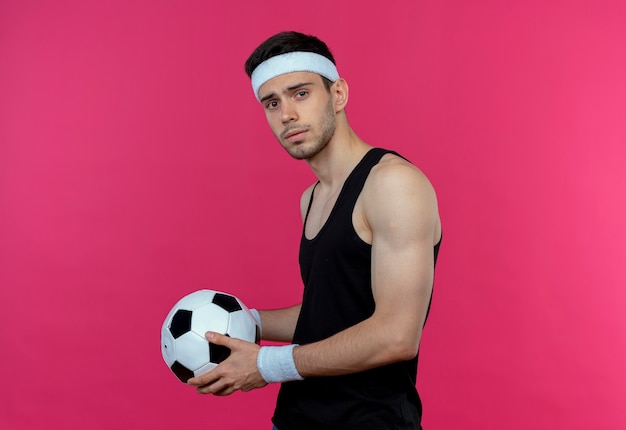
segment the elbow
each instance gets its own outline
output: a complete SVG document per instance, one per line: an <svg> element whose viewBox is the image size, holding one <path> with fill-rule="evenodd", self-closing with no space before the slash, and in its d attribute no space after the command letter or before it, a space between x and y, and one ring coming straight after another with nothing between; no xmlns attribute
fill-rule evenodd
<svg viewBox="0 0 626 430"><path fill-rule="evenodd" d="M398 351L397 355L398 361L405 361L410 360L416 357L418 353L419 348L419 344L418 344L414 342L410 344L408 344L403 348Z"/></svg>
<svg viewBox="0 0 626 430"><path fill-rule="evenodd" d="M419 336L411 335L413 336L403 336L399 335L397 336L392 336L393 340L388 346L388 362L390 363L411 360L418 354L419 346Z"/></svg>

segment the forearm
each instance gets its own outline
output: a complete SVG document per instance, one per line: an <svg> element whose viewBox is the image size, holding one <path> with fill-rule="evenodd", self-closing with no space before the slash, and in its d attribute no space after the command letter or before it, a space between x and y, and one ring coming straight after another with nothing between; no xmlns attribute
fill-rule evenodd
<svg viewBox="0 0 626 430"><path fill-rule="evenodd" d="M290 381L310 377L345 375L359 372L393 363L413 359L417 354L431 289L424 284L424 288L415 288L414 283L407 288L392 288L396 294L378 294L377 310L371 317L332 336L320 341L308 344L261 348L257 360L257 366L264 380L269 383ZM289 342L289 338L293 339L293 331L280 340ZM270 321L274 315L268 313L264 321ZM290 311L283 311L282 316L287 315ZM299 310L299 306L291 311Z"/></svg>
<svg viewBox="0 0 626 430"><path fill-rule="evenodd" d="M262 336L263 340L282 342L292 342L296 324L300 311L301 304L299 304L288 308L269 310L259 310L262 322Z"/></svg>
<svg viewBox="0 0 626 430"><path fill-rule="evenodd" d="M421 326L409 331L396 329L398 325L373 317L321 341L310 344L298 346L293 351L294 361L299 374L304 377L344 375L363 371L400 361L409 360L417 354L421 332Z"/></svg>

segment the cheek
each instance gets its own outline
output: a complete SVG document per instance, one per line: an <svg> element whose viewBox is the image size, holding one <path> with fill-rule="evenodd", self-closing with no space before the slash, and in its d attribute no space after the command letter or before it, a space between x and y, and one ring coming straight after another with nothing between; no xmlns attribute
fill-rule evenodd
<svg viewBox="0 0 626 430"><path fill-rule="evenodd" d="M275 120L268 115L267 116L267 121L270 128L273 134L278 138L282 130L282 124L278 121Z"/></svg>
<svg viewBox="0 0 626 430"><path fill-rule="evenodd" d="M265 112L266 120L271 129L274 130L275 128L276 121L275 121L274 117L271 112L267 112L267 111Z"/></svg>

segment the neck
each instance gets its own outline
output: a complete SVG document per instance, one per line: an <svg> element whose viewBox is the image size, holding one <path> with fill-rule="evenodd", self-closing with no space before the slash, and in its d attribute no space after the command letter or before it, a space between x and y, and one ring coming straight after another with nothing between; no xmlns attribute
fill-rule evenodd
<svg viewBox="0 0 626 430"><path fill-rule="evenodd" d="M319 180L322 187L331 189L340 188L354 168L371 147L357 136L347 123L343 122L338 124L335 133L325 148L313 158L307 160L307 162Z"/></svg>

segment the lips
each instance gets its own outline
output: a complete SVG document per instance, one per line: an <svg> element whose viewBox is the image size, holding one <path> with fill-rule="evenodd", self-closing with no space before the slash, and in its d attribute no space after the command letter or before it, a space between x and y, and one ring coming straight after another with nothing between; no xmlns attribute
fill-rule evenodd
<svg viewBox="0 0 626 430"><path fill-rule="evenodd" d="M304 135L307 131L306 129L299 129L295 130L291 130L286 133L283 134L285 140L292 142L300 140Z"/></svg>

